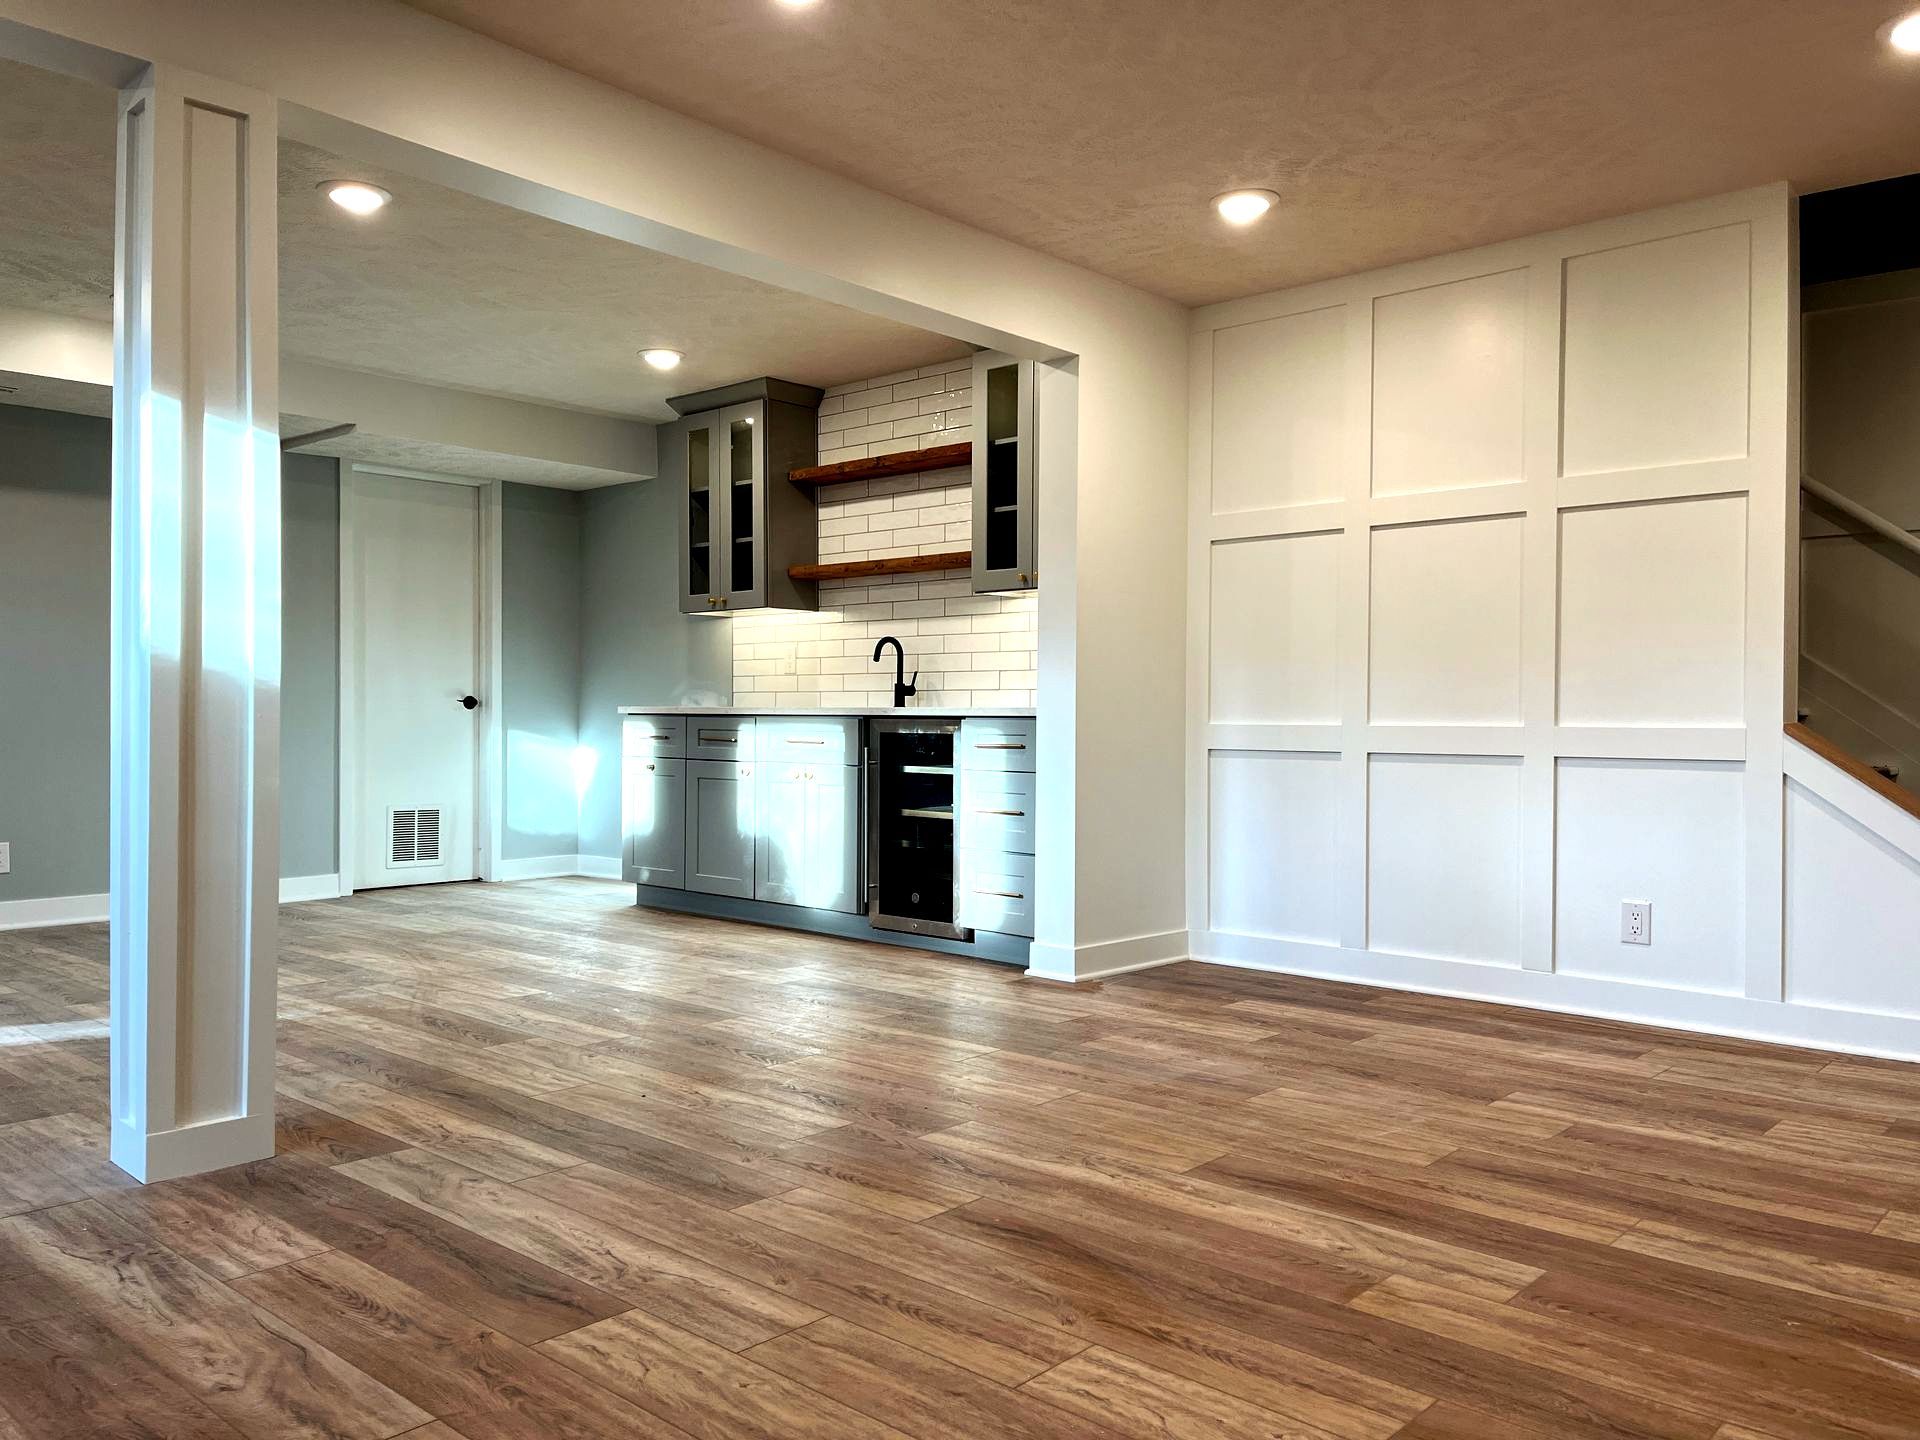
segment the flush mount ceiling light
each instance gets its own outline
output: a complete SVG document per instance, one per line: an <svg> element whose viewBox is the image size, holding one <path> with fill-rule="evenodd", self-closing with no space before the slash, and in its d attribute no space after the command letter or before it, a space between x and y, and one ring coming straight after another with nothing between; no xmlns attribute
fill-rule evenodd
<svg viewBox="0 0 1920 1440"><path fill-rule="evenodd" d="M1213 198L1212 204L1219 215L1229 223L1238 226L1248 225L1264 216L1280 198L1276 192L1263 189L1241 189L1226 192Z"/></svg>
<svg viewBox="0 0 1920 1440"><path fill-rule="evenodd" d="M1897 22L1888 33L1888 42L1895 51L1905 55L1920 55L1920 12L1916 12Z"/></svg>
<svg viewBox="0 0 1920 1440"><path fill-rule="evenodd" d="M334 203L351 214L360 217L370 216L387 205L392 199L391 193L384 189L364 182L336 179L323 182L317 187Z"/></svg>
<svg viewBox="0 0 1920 1440"><path fill-rule="evenodd" d="M656 370L667 371L675 369L684 358L682 352L670 348L656 347L646 349L640 352L645 363Z"/></svg>
<svg viewBox="0 0 1920 1440"><path fill-rule="evenodd" d="M779 4L784 8L799 10L800 9L810 8L818 2L818 0L778 0Z"/></svg>

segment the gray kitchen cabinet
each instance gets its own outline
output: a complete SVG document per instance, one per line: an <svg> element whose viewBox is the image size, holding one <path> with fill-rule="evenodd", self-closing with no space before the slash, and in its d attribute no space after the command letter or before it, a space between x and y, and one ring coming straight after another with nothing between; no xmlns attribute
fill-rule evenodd
<svg viewBox="0 0 1920 1440"><path fill-rule="evenodd" d="M818 561L818 526L813 497L786 480L791 469L812 464L816 455L819 390L774 379L762 379L670 399L681 419L660 428L661 477L677 494L681 611L696 614L721 614L765 608L817 609L817 586L789 578L788 568Z"/></svg>
<svg viewBox="0 0 1920 1440"><path fill-rule="evenodd" d="M759 836L755 865L755 899L851 913L860 911L860 787L858 766L808 761L759 765Z"/></svg>
<svg viewBox="0 0 1920 1440"><path fill-rule="evenodd" d="M1030 937L1034 934L1034 908L1037 792L1036 751L1037 725L1031 717L968 717L961 723L958 749L959 789L958 917L962 925L973 930Z"/></svg>
<svg viewBox="0 0 1920 1440"><path fill-rule="evenodd" d="M635 883L678 889L686 887L686 760L632 755L626 757L623 779L623 879Z"/></svg>
<svg viewBox="0 0 1920 1440"><path fill-rule="evenodd" d="M972 589L977 593L1017 591L1037 587L1036 411L1033 362L984 351L974 357L972 400L973 426L972 449Z"/></svg>
<svg viewBox="0 0 1920 1440"><path fill-rule="evenodd" d="M720 422L718 411L685 417L659 429L660 480L674 489L678 514L680 609L687 613L702 613L716 608L722 571L718 547L721 535Z"/></svg>
<svg viewBox="0 0 1920 1440"><path fill-rule="evenodd" d="M751 899L754 893L758 810L755 768L752 764L710 760L686 761L685 839L686 889L705 893Z"/></svg>

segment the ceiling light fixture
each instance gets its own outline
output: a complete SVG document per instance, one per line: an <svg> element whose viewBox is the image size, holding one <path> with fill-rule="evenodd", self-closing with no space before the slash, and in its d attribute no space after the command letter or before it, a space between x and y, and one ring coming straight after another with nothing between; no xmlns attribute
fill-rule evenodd
<svg viewBox="0 0 1920 1440"><path fill-rule="evenodd" d="M1888 41L1894 50L1904 55L1920 55L1920 12L1916 12L1896 23L1888 33Z"/></svg>
<svg viewBox="0 0 1920 1440"><path fill-rule="evenodd" d="M1238 226L1248 225L1264 216L1280 198L1276 192L1264 189L1243 189L1226 192L1215 197L1212 203L1218 214L1229 223Z"/></svg>
<svg viewBox="0 0 1920 1440"><path fill-rule="evenodd" d="M816 0L778 0L779 4L788 9L802 9L809 8L818 2Z"/></svg>
<svg viewBox="0 0 1920 1440"><path fill-rule="evenodd" d="M657 347L643 350L641 356L645 363L657 370L670 371L676 368L684 358L682 352L671 348Z"/></svg>
<svg viewBox="0 0 1920 1440"><path fill-rule="evenodd" d="M351 214L365 218L384 208L392 199L391 192L365 182L335 179L323 182L317 187L334 203Z"/></svg>

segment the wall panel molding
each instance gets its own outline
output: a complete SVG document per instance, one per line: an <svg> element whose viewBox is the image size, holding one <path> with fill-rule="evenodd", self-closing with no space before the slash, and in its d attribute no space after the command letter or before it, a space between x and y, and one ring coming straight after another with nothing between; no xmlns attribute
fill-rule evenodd
<svg viewBox="0 0 1920 1440"><path fill-rule="evenodd" d="M1557 973L1556 947L1574 942L1588 971L1613 965L1614 934L1558 935L1562 923L1596 929L1606 907L1589 892L1578 907L1556 906L1560 765L1624 764L1635 777L1676 765L1730 777L1714 794L1732 863L1737 929L1675 966L1675 986L1632 985L1636 1017L1685 1016L1698 994L1727 989L1731 955L1742 1001L1780 998L1782 817L1778 731L1789 696L1786 618L1794 436L1792 205L1786 186L1771 186L1195 311L1190 495L1189 920L1199 954L1309 970L1336 953L1354 978L1416 980L1420 967L1509 968L1528 979L1498 988L1524 1002L1578 1009L1624 981ZM1337 756L1337 802L1315 791L1312 840L1331 860L1312 880L1338 898L1337 945L1214 932L1215 917L1282 930L1304 912L1323 939L1331 927L1279 898L1256 904L1236 886L1289 883L1232 851L1291 853L1298 840L1239 805L1217 821L1216 761ZM1335 616L1336 722L1283 711L1299 682L1284 669L1276 597L1250 615L1216 616L1211 606L1260 597L1210 580L1221 545L1253 548L1312 534L1338 544L1339 566L1305 603ZM1278 375L1344 426L1344 441L1294 449L1284 478L1253 466ZM1674 922L1673 937L1694 934L1677 843L1648 885ZM1413 856L1455 851L1462 873L1430 891ZM1209 707L1214 694L1269 694L1272 714L1234 714ZM1233 472L1224 503L1212 476L1221 436L1230 437ZM1669 806L1685 787L1646 780L1635 790L1648 805ZM1580 844L1619 847L1621 831L1583 821ZM1649 871L1591 863L1606 885ZM1406 780L1452 776L1426 801ZM1693 833L1658 814L1648 824L1668 835ZM1334 316L1343 317L1343 349L1331 354ZM1727 925L1725 904L1700 924Z"/></svg>

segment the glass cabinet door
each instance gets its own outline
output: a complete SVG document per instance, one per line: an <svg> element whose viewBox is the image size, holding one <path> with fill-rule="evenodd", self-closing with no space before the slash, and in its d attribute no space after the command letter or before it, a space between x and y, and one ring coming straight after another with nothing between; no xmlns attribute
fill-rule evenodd
<svg viewBox="0 0 1920 1440"><path fill-rule="evenodd" d="M976 592L997 592L1033 588L1037 583L1035 537L1034 426L1033 364L1003 355L985 354L975 356L973 388L973 587Z"/></svg>
<svg viewBox="0 0 1920 1440"><path fill-rule="evenodd" d="M720 422L717 413L686 417L663 432L663 475L682 495L679 520L682 611L702 614L719 609L723 595L724 559L719 553L723 501L720 472Z"/></svg>
<svg viewBox="0 0 1920 1440"><path fill-rule="evenodd" d="M729 611L766 605L765 568L765 406L757 401L719 411L720 471L724 499L722 535L725 568L716 576L716 589Z"/></svg>

